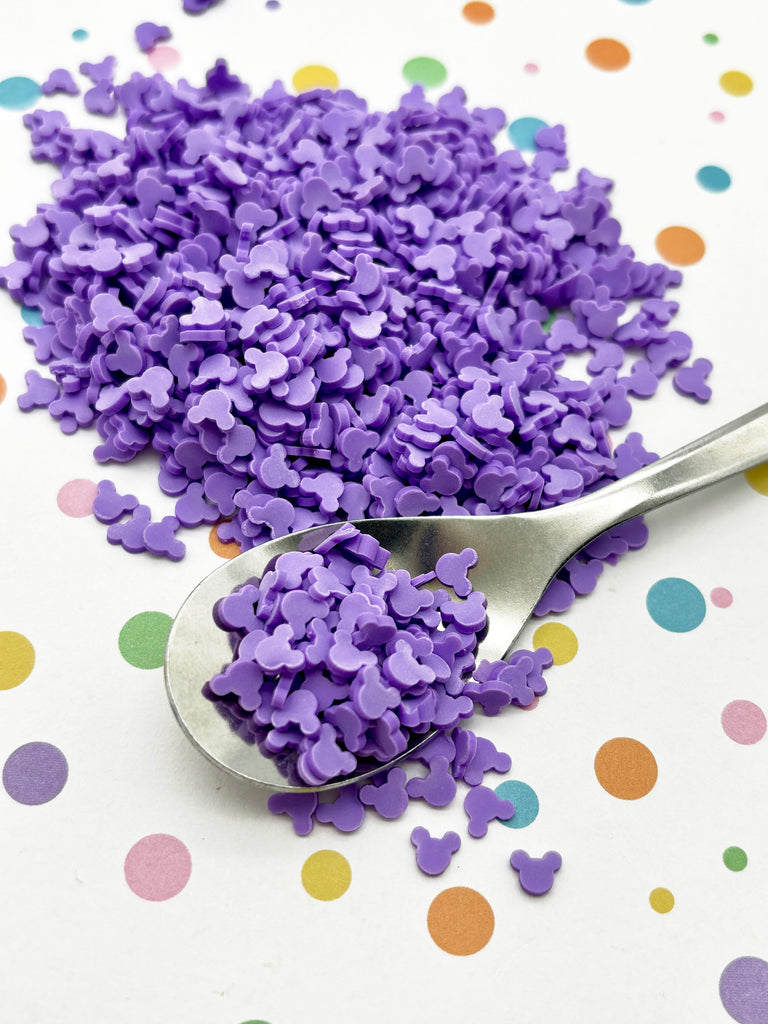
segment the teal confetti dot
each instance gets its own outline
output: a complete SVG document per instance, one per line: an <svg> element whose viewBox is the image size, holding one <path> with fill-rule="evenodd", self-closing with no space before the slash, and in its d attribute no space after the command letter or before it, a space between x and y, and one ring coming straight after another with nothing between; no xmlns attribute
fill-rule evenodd
<svg viewBox="0 0 768 1024"><path fill-rule="evenodd" d="M519 150L525 150L532 151L538 148L535 141L535 135L542 128L548 127L547 123L540 119L533 117L524 117L515 120L508 126L507 133L514 146Z"/></svg>
<svg viewBox="0 0 768 1024"><path fill-rule="evenodd" d="M731 184L731 178L727 171L720 167L715 165L707 165L702 167L697 171L696 178L697 183L703 188L708 191L718 193L727 190Z"/></svg>
<svg viewBox="0 0 768 1024"><path fill-rule="evenodd" d="M515 812L512 818L501 822L505 827L516 829L526 827L534 821L539 811L539 802L536 792L527 784L519 780L506 780L498 785L495 789L495 793L499 798L511 801L514 805Z"/></svg>
<svg viewBox="0 0 768 1024"><path fill-rule="evenodd" d="M623 0L623 2L629 5L636 6L643 5L651 1L649 0Z"/></svg>
<svg viewBox="0 0 768 1024"><path fill-rule="evenodd" d="M43 322L42 314L40 310L28 306L22 305L21 310L22 319L28 324L34 326L42 326Z"/></svg>
<svg viewBox="0 0 768 1024"><path fill-rule="evenodd" d="M72 33L72 39L76 41L83 41L89 39L89 34L87 30L81 28L77 28Z"/></svg>
<svg viewBox="0 0 768 1024"><path fill-rule="evenodd" d="M23 76L17 76L0 80L0 107L12 110L20 110L25 109L37 101L42 94L41 87L31 79Z"/></svg>
<svg viewBox="0 0 768 1024"><path fill-rule="evenodd" d="M672 577L659 580L649 589L646 599L646 607L653 621L667 631L679 633L689 632L700 625L706 615L706 601L700 590L691 583L681 578Z"/></svg>

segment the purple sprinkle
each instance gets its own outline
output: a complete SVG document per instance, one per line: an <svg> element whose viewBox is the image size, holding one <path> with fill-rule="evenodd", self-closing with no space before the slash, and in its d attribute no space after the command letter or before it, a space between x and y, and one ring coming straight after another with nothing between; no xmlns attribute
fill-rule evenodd
<svg viewBox="0 0 768 1024"><path fill-rule="evenodd" d="M549 851L540 858L531 857L528 853L522 850L515 850L510 857L510 863L513 869L518 872L520 885L528 894L539 896L547 893L552 887L554 883L554 875L562 865L562 857L557 851Z"/></svg>
<svg viewBox="0 0 768 1024"><path fill-rule="evenodd" d="M461 843L460 837L453 831L446 832L442 837L432 837L428 830L422 827L417 827L412 830L410 838L412 844L416 850L416 862L419 869L427 875L434 876L442 874L448 867L454 854L459 850Z"/></svg>

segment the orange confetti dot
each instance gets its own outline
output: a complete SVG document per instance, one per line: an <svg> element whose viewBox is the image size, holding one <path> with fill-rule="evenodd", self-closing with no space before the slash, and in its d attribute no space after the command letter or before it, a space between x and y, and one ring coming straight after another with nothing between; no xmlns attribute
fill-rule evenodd
<svg viewBox="0 0 768 1024"><path fill-rule="evenodd" d="M464 5L462 12L466 20L474 24L486 24L493 20L495 16L495 11L491 4L477 0L473 0Z"/></svg>
<svg viewBox="0 0 768 1024"><path fill-rule="evenodd" d="M681 226L670 226L660 231L655 240L656 249L661 257L666 261L673 264L683 266L691 265L700 261L704 256L706 249L704 241L698 233L689 228Z"/></svg>
<svg viewBox="0 0 768 1024"><path fill-rule="evenodd" d="M209 545L214 553L225 559L231 559L242 553L241 549L238 543L234 541L228 542L223 542L219 539L217 531L219 523L212 527L209 533Z"/></svg>
<svg viewBox="0 0 768 1024"><path fill-rule="evenodd" d="M620 70L627 66L630 60L630 52L624 44L617 40L609 38L600 38L589 43L585 51L586 58L593 66L601 70L610 71Z"/></svg>
<svg viewBox="0 0 768 1024"><path fill-rule="evenodd" d="M458 956L472 955L485 947L492 936L495 924L493 912L486 898L473 889L466 887L452 887L437 895L430 905L427 917L428 930L435 943L445 952Z"/></svg>
<svg viewBox="0 0 768 1024"><path fill-rule="evenodd" d="M2 402L6 396L7 392L7 385L4 377L0 373L0 402Z"/></svg>
<svg viewBox="0 0 768 1024"><path fill-rule="evenodd" d="M637 740L625 737L620 737L609 740L602 745L595 756L594 769L598 782L612 796L626 800L635 800L647 795L655 785L658 775L658 767L654 755L644 744Z"/></svg>

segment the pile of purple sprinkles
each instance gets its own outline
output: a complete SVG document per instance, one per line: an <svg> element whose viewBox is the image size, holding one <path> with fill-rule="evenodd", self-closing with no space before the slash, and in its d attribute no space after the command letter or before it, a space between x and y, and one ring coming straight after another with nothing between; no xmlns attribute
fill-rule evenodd
<svg viewBox="0 0 768 1024"><path fill-rule="evenodd" d="M306 527L368 517L501 514L550 507L591 491L653 460L636 432L614 448L608 433L629 423L633 399L648 399L668 372L678 392L706 400L706 360L689 365L691 338L669 326L678 306L665 295L682 280L678 271L637 260L611 214L610 181L583 170L559 188L556 174L568 168L562 127L542 128L531 160L494 144L506 121L498 109L469 109L460 88L431 103L417 86L390 112L375 112L350 90L316 90L292 97L278 82L259 98L219 60L200 87L137 74L116 84L113 58L85 70L93 83L84 100L91 111L125 115L124 133L73 127L59 110L27 113L33 158L59 167L51 197L26 224L12 227L14 261L0 269L0 282L18 302L39 311L42 322L23 331L45 373L29 370L20 408L46 407L65 433L94 426L100 440L93 452L98 463L127 463L148 449L158 456L160 490L176 499L174 514L153 522L149 507L102 480L93 512L125 550L182 558L181 529L216 523L220 540L246 548ZM645 526L638 519L616 528L569 561L536 610L560 611L593 588L604 563L645 542ZM569 376L567 362L586 370Z"/></svg>

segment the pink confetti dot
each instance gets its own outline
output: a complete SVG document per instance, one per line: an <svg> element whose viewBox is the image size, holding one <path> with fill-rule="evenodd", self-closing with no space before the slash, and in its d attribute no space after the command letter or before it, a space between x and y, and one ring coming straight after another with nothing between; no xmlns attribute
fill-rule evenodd
<svg viewBox="0 0 768 1024"><path fill-rule="evenodd" d="M191 875L191 856L185 844L172 835L160 833L145 836L132 846L125 859L124 871L127 884L134 893L143 899L151 901L163 901L174 897L184 889Z"/></svg>
<svg viewBox="0 0 768 1024"><path fill-rule="evenodd" d="M92 514L93 502L97 493L97 486L94 482L84 479L74 479L63 485L57 495L57 504L59 508L65 515L75 518L81 518Z"/></svg>
<svg viewBox="0 0 768 1024"><path fill-rule="evenodd" d="M527 73L531 74L535 74L539 72L539 66L535 63L529 62L524 65L523 70Z"/></svg>
<svg viewBox="0 0 768 1024"><path fill-rule="evenodd" d="M709 597L714 605L719 608L727 608L733 603L733 595L727 588L721 587L717 587L712 590Z"/></svg>
<svg viewBox="0 0 768 1024"><path fill-rule="evenodd" d="M719 111L712 111L709 115L710 120L715 123L721 123L725 120L725 116L723 112Z"/></svg>
<svg viewBox="0 0 768 1024"><path fill-rule="evenodd" d="M759 741L765 734L767 725L765 716L760 707L748 700L735 700L726 705L721 714L721 724L726 735L735 742L744 745L750 745Z"/></svg>
<svg viewBox="0 0 768 1024"><path fill-rule="evenodd" d="M150 63L155 70L160 71L164 71L175 67L179 62L181 58L178 50L171 46L165 45L157 45L150 50L147 55Z"/></svg>

